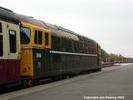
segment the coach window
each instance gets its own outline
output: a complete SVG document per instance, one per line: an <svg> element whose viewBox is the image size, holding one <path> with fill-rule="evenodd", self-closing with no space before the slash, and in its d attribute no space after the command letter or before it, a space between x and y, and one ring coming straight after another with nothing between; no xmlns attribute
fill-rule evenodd
<svg viewBox="0 0 133 100"><path fill-rule="evenodd" d="M0 56L3 56L3 37L4 36L0 35Z"/></svg>
<svg viewBox="0 0 133 100"><path fill-rule="evenodd" d="M12 30L9 30L9 38L10 50L11 53L16 53L16 31Z"/></svg>
<svg viewBox="0 0 133 100"><path fill-rule="evenodd" d="M2 23L0 23L0 33L2 33Z"/></svg>
<svg viewBox="0 0 133 100"><path fill-rule="evenodd" d="M4 35L0 34L0 57L3 56L3 36ZM2 33L2 23L0 23L0 33Z"/></svg>
<svg viewBox="0 0 133 100"><path fill-rule="evenodd" d="M21 44L28 44L30 41L30 33L31 33L29 28L23 27L20 28L20 33L21 37L20 35L21 39Z"/></svg>

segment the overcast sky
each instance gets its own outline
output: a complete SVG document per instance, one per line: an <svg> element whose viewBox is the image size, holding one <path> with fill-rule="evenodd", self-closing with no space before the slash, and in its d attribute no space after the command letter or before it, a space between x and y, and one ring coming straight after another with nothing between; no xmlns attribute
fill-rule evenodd
<svg viewBox="0 0 133 100"><path fill-rule="evenodd" d="M100 43L101 47L107 51L107 52L111 53L121 54L128 57L133 57L133 5L133 0L0 0L0 6L2 6L10 9L18 13L27 15L35 17L35 18L43 20L50 23L62 26L78 33L93 39Z"/></svg>

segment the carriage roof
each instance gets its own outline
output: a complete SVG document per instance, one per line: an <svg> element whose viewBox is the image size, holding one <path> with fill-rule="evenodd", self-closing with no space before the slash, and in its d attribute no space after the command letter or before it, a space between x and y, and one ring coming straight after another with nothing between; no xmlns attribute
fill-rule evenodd
<svg viewBox="0 0 133 100"><path fill-rule="evenodd" d="M19 23L19 21L16 15L13 11L10 10L2 7L0 7L0 19L1 19L11 22L15 23Z"/></svg>

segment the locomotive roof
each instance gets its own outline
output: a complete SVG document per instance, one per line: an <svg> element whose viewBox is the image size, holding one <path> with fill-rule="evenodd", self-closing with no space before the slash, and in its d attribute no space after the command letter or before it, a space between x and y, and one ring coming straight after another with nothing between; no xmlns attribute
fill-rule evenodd
<svg viewBox="0 0 133 100"><path fill-rule="evenodd" d="M58 36L62 37L61 36L75 40L85 42L90 42L95 43L97 42L87 37L83 36L80 35L72 31L67 29L60 26L55 25L47 23L46 22L47 27L48 27L52 30L54 35ZM60 35L59 33L60 31ZM56 32L57 31L59 32Z"/></svg>
<svg viewBox="0 0 133 100"><path fill-rule="evenodd" d="M47 26L43 23L42 22L42 21L36 19L30 16L23 15L19 14L16 14L18 18L18 20L26 22L32 24L45 28L47 28Z"/></svg>
<svg viewBox="0 0 133 100"><path fill-rule="evenodd" d="M57 27L61 30L72 34L77 35L80 41L89 42L95 42L95 41L89 38L78 34L68 29L58 26Z"/></svg>
<svg viewBox="0 0 133 100"><path fill-rule="evenodd" d="M71 33L58 29L60 28L56 25L51 24L47 23L46 24L47 26L51 31L54 36L62 37L67 38L73 40L79 41L78 37L76 35L72 34L69 34Z"/></svg>
<svg viewBox="0 0 133 100"><path fill-rule="evenodd" d="M4 20L9 21L15 23L19 23L19 19L18 21L17 17L14 12L8 9L1 7L0 8L0 18Z"/></svg>

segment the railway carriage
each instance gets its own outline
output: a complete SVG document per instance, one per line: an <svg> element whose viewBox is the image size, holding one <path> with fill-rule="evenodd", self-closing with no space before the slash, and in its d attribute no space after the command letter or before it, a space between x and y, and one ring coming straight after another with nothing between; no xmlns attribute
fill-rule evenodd
<svg viewBox="0 0 133 100"><path fill-rule="evenodd" d="M2 87L16 83L19 83L20 77L20 37L19 30L20 32L19 27L19 22L16 17L14 13L11 11L7 9L0 7L0 87Z"/></svg>

